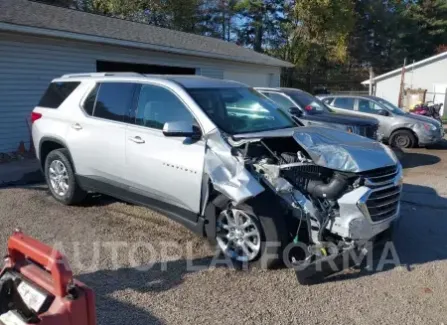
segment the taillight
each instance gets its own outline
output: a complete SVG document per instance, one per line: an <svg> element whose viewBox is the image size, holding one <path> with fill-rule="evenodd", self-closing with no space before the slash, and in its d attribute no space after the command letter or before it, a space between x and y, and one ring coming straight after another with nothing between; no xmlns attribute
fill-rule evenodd
<svg viewBox="0 0 447 325"><path fill-rule="evenodd" d="M31 114L31 123L33 123L42 117L42 114L41 113L33 112Z"/></svg>

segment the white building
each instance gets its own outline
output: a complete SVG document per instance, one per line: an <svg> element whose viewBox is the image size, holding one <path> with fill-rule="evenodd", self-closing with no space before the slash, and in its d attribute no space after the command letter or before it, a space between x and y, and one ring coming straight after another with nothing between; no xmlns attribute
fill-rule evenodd
<svg viewBox="0 0 447 325"><path fill-rule="evenodd" d="M91 72L130 71L145 73L172 74L194 74L240 81L253 86L279 86L281 67L292 67L291 64L221 40L93 14L25 0L0 0L0 152L16 151L22 141L28 149L30 137L27 124L30 113L53 78L69 73Z"/></svg>
<svg viewBox="0 0 447 325"><path fill-rule="evenodd" d="M426 101L433 101L436 103L443 103L446 107L447 73L447 51L424 60L407 65L404 77L404 89L422 89L427 90ZM401 81L402 68L377 76L373 80L374 83L375 95L384 98L397 105L398 104ZM371 81L365 80L361 84L368 86Z"/></svg>

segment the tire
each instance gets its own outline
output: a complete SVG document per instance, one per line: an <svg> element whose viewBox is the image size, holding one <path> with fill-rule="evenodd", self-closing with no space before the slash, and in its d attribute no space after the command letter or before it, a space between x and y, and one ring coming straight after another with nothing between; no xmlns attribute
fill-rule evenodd
<svg viewBox="0 0 447 325"><path fill-rule="evenodd" d="M390 144L392 147L403 148L411 148L415 146L417 142L416 138L415 137L411 131L407 130L397 130L391 135L390 140Z"/></svg>
<svg viewBox="0 0 447 325"><path fill-rule="evenodd" d="M271 193L262 193L257 197L252 199L243 204L234 206L229 203L222 210L217 213L216 230L216 237L210 241L217 246L223 255L231 259L237 267L248 265L271 269L281 265L283 249L287 243L288 233L285 226L285 218L277 214L281 208L276 204L277 198ZM223 230L221 215L235 210L242 213L245 221L248 216L252 225L247 228L247 232L255 231L259 231L259 248L257 254L245 260L233 255L234 251L223 249L221 237L230 232ZM252 239L257 237L255 235Z"/></svg>
<svg viewBox="0 0 447 325"><path fill-rule="evenodd" d="M53 197L58 201L66 205L73 205L81 202L85 197L87 193L79 187L77 183L72 163L70 162L68 150L64 148L51 151L47 156L45 162L45 167L44 169L46 182Z"/></svg>

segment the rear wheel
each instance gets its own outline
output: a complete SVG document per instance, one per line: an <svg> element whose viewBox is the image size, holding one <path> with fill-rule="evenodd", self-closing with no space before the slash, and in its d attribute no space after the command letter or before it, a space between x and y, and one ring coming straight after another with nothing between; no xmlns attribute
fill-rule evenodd
<svg viewBox="0 0 447 325"><path fill-rule="evenodd" d="M393 133L390 138L390 144L392 147L403 148L410 148L414 147L416 143L416 139L412 132L407 130L398 130Z"/></svg>
<svg viewBox="0 0 447 325"><path fill-rule="evenodd" d="M69 159L69 154L67 149L58 149L50 152L47 156L45 162L45 177L50 191L54 198L63 204L70 205L81 202L86 197L86 192L80 188L76 181L73 167Z"/></svg>

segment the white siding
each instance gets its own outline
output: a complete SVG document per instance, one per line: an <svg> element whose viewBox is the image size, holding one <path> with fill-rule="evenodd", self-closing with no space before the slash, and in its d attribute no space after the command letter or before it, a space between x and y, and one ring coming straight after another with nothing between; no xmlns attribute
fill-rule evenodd
<svg viewBox="0 0 447 325"><path fill-rule="evenodd" d="M405 88L422 89L426 89L429 93L433 92L435 84L447 84L447 58L444 57L443 59L423 65L413 69L409 68L405 75ZM386 99L397 105L398 101L401 78L401 74L399 73L383 80L377 81L376 95ZM433 95L428 93L427 100L432 100Z"/></svg>
<svg viewBox="0 0 447 325"><path fill-rule="evenodd" d="M215 68L198 68L196 74L212 78L221 79L225 78L224 77L224 73L223 69Z"/></svg>
<svg viewBox="0 0 447 325"><path fill-rule="evenodd" d="M400 84L401 76L397 75L377 82L376 87L376 93L375 91L376 96L381 97L387 100L396 105L398 104L398 99L400 88Z"/></svg>
<svg viewBox="0 0 447 325"><path fill-rule="evenodd" d="M239 81L254 87L279 87L280 83L279 80L280 76L280 72L274 70L269 73L265 73L264 71L259 72L259 69L250 69L246 68L242 70L225 70L224 74L224 78L226 79Z"/></svg>
<svg viewBox="0 0 447 325"><path fill-rule="evenodd" d="M100 60L135 63L187 67L196 68L197 74L217 78L223 78L228 70L245 72L238 81L244 82L246 74L252 73L263 80L279 80L280 68L268 67L190 56L112 46L102 46L97 44L6 33L0 33L0 152L7 152L16 150L22 140L29 149L29 134L27 126L27 120L32 109L37 103L51 80L64 74L96 71L96 61Z"/></svg>

